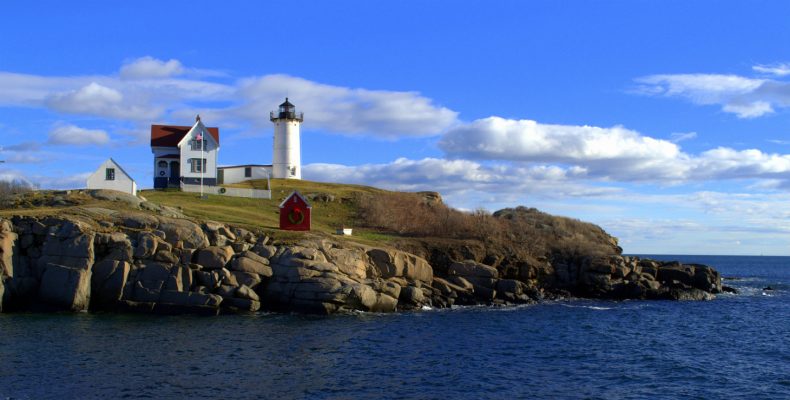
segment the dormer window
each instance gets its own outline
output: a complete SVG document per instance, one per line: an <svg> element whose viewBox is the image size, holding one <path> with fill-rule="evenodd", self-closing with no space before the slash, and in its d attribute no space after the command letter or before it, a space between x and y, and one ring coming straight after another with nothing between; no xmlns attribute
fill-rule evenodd
<svg viewBox="0 0 790 400"><path fill-rule="evenodd" d="M207 141L205 140L201 140L199 141L195 139L194 139L190 141L191 145L191 150L196 151L200 151L201 149L201 142L203 147L202 150L205 151L207 150Z"/></svg>
<svg viewBox="0 0 790 400"><path fill-rule="evenodd" d="M105 180L112 181L110 180L115 180L115 169L113 168L106 168L105 175Z"/></svg>

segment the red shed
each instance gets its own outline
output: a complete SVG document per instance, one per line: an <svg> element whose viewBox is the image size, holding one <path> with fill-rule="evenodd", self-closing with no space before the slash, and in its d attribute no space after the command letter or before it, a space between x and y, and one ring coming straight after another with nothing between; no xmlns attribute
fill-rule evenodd
<svg viewBox="0 0 790 400"><path fill-rule="evenodd" d="M279 205L280 211L280 230L303 231L309 231L311 228L311 207L304 197L299 192L294 191Z"/></svg>

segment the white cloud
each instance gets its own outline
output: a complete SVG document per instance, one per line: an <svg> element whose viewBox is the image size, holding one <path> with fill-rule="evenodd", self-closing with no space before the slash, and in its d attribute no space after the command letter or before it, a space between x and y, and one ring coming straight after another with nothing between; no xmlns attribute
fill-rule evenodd
<svg viewBox="0 0 790 400"><path fill-rule="evenodd" d="M92 172L86 172L70 175L66 175L46 176L34 174L27 174L21 171L15 170L0 170L0 181L9 181L18 180L29 183L35 188L50 189L77 189L86 187L86 181Z"/></svg>
<svg viewBox="0 0 790 400"><path fill-rule="evenodd" d="M774 75L779 77L790 75L790 63L777 63L779 64L761 65L757 65L752 67L753 70L760 73Z"/></svg>
<svg viewBox="0 0 790 400"><path fill-rule="evenodd" d="M432 100L423 96L416 92L406 92L363 89L329 85L291 76L278 74L240 80L238 93L245 103L237 109L237 114L260 125L268 124L268 115L264 110L274 110L288 95L299 110L305 112L305 127L321 129L348 135L361 135L366 134L382 138L437 135L456 122L457 113L447 108L435 105Z"/></svg>
<svg viewBox="0 0 790 400"><path fill-rule="evenodd" d="M67 125L59 125L52 129L49 134L48 139L48 144L59 145L83 146L94 145L104 145L109 143L110 139L108 134L102 130L94 130L81 128L77 126L65 124Z"/></svg>
<svg viewBox="0 0 790 400"><path fill-rule="evenodd" d="M570 164L582 167L590 176L629 180L681 179L686 173L686 157L674 143L641 135L637 132L618 126L607 128L583 126L542 124L532 120L511 120L498 117L489 117L451 128L440 140L439 145L451 158L467 158L485 160L505 160L525 162L541 162Z"/></svg>
<svg viewBox="0 0 790 400"><path fill-rule="evenodd" d="M749 149L740 151L724 147L720 147L702 153L693 160L694 168L690 170L690 179L746 179L750 178L773 179L781 179L788 180L790 176L790 154L783 155L779 154L768 154L756 149Z"/></svg>
<svg viewBox="0 0 790 400"><path fill-rule="evenodd" d="M736 150L725 146L705 151L695 156L682 152L678 145L669 141L652 138L619 126L608 128L584 126L542 124L531 120L510 120L497 117L490 117L453 127L440 139L439 146L450 158L496 161L511 161L535 164L557 164L569 167L566 171L574 171L574 176L607 181L677 183L692 181L745 179L776 179L790 182L790 154L768 154L756 149ZM696 136L691 134L684 134L685 138Z"/></svg>
<svg viewBox="0 0 790 400"><path fill-rule="evenodd" d="M747 78L735 75L711 74L664 74L636 78L637 82L644 85L642 89L648 94L685 97L698 104L716 104L734 96L750 93L760 87L765 81L761 79Z"/></svg>
<svg viewBox="0 0 790 400"><path fill-rule="evenodd" d="M166 61L159 60L149 56L145 56L134 60L123 65L120 70L120 76L124 79L148 79L165 78L182 74L185 70L180 61L173 59Z"/></svg>
<svg viewBox="0 0 790 400"><path fill-rule="evenodd" d="M790 107L790 83L769 79L750 78L736 75L712 74L664 74L642 77L634 80L639 84L635 92L643 95L685 98L695 104L704 105L720 105L723 112L734 114L739 118L755 118L774 113L776 109ZM782 64L773 67L759 66L754 67L755 71L768 73L780 77L785 75L785 69L790 68L789 64Z"/></svg>
<svg viewBox="0 0 790 400"><path fill-rule="evenodd" d="M143 57L122 66L120 75L51 77L0 72L0 105L48 108L57 113L82 115L133 122L142 125L178 118L192 119L197 111L202 115L214 115L217 120L206 120L214 124L252 126L259 130L270 125L268 111L275 110L287 95L306 116L305 129L318 129L343 135L367 135L380 138L419 137L438 135L457 122L457 113L416 92L402 91L372 90L331 85L291 76L274 74L258 77L243 78L229 84L219 83L197 78L217 74L185 67L177 60L162 61L151 57ZM187 80L186 75L197 77Z"/></svg>
<svg viewBox="0 0 790 400"><path fill-rule="evenodd" d="M568 169L554 166L538 166L528 167L505 164L488 165L468 160L451 160L432 158L416 160L401 158L390 163L350 166L334 164L310 164L303 167L304 178L310 180L371 185L392 190L415 191L439 191L452 206L467 209L472 209L482 206L489 208L501 208L515 203L526 204L526 197L532 196L548 199L555 199L572 197L589 198L616 193L620 189L609 187L600 187L573 180L578 171L572 168Z"/></svg>
<svg viewBox="0 0 790 400"><path fill-rule="evenodd" d="M678 143L684 141L690 140L695 138L698 136L696 132L677 132L671 134L671 142L674 143Z"/></svg>
<svg viewBox="0 0 790 400"><path fill-rule="evenodd" d="M46 103L53 110L64 113L88 115L129 120L155 120L157 116L161 114L161 110L147 106L126 102L122 91L94 82L92 82L77 89L53 94L49 97Z"/></svg>
<svg viewBox="0 0 790 400"><path fill-rule="evenodd" d="M763 101L754 101L754 102L743 104L739 104L735 103L725 104L722 108L723 111L736 114L740 118L754 118L769 114L774 112L773 108L770 103Z"/></svg>

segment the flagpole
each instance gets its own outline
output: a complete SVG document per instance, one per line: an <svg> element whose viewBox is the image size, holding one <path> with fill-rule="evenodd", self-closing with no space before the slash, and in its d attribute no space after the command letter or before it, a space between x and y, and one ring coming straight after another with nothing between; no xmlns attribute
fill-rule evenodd
<svg viewBox="0 0 790 400"><path fill-rule="evenodd" d="M201 153L201 157L200 161L201 165L201 199L202 199L204 195L203 188L203 181L205 168L204 147L204 138L202 137L202 133L200 134L201 142L200 140Z"/></svg>

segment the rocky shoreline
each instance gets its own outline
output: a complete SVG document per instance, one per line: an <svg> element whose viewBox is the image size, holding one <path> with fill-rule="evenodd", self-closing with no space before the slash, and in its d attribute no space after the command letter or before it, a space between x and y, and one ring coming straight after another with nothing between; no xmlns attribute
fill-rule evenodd
<svg viewBox="0 0 790 400"><path fill-rule="evenodd" d="M560 296L624 299L708 300L723 290L719 272L708 266L660 262L618 255L596 256L489 265L480 260L443 258L443 265L432 265L427 259L399 249L367 246L336 238L308 235L294 242L274 241L264 234L209 221L202 222L147 213L105 210L100 221L83 216L40 217L18 216L0 220L0 311L97 311L172 314L209 314L268 311L326 314L350 311L386 312L458 305L495 305L526 304Z"/></svg>

